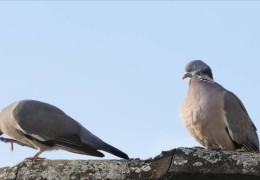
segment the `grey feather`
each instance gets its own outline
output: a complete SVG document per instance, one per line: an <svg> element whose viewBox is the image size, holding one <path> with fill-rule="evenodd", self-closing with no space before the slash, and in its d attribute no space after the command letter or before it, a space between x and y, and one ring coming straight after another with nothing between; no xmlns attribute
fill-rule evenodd
<svg viewBox="0 0 260 180"><path fill-rule="evenodd" d="M244 106L239 98L234 94L224 88L213 80L212 70L207 64L200 60L194 60L187 64L185 68L186 72L182 79L191 78L187 95L181 107L180 115L185 125L195 139L204 146L210 148L220 148L230 150L242 149L246 151L259 151L259 142L256 128L249 116Z"/></svg>
<svg viewBox="0 0 260 180"><path fill-rule="evenodd" d="M129 159L127 155L123 152L106 143L86 129L79 123L70 117L58 108L52 105L38 101L32 100L24 100L22 101L18 101L3 109L0 114L0 131L16 139L20 143L37 149L41 152L53 149L61 149L76 153L102 157L105 155L97 150L99 149L110 153L122 158ZM36 153L36 158L37 158L40 153Z"/></svg>
<svg viewBox="0 0 260 180"><path fill-rule="evenodd" d="M75 134L79 133L81 127L79 123L71 118L62 111L56 107L49 104L37 101L31 100L24 100L19 102L13 111L13 115L16 120L18 124L26 134L31 135L36 135L42 138L46 141L54 139L58 137L64 137Z"/></svg>
<svg viewBox="0 0 260 180"><path fill-rule="evenodd" d="M239 98L236 95L229 91L226 91L224 98L224 107L226 114L226 118L225 122L228 129L229 134L233 141L238 144L244 149L248 151L257 151L259 148L259 142L258 137L256 132L257 130L255 126L251 120L243 104Z"/></svg>

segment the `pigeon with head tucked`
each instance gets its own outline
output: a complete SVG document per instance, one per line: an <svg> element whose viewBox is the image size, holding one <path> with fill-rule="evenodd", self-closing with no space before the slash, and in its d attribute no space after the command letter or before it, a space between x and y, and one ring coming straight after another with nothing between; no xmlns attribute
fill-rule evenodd
<svg viewBox="0 0 260 180"><path fill-rule="evenodd" d="M28 146L37 149L38 153L34 156L26 159L40 159L39 156L42 152L55 149L62 149L70 152L87 155L100 157L104 157L104 154L97 150L102 150L124 159L129 159L127 154L112 146L106 143L86 129L79 123L64 113L63 111L52 105L38 101L32 100L22 100L9 105L0 112L0 134L5 134L15 139L1 138L0 140L5 142L16 143L24 146Z"/></svg>
<svg viewBox="0 0 260 180"><path fill-rule="evenodd" d="M181 79L190 78L188 91L185 99L181 106L180 113L181 118L191 135L201 144L205 147L212 149L222 149L234 151L234 150L251 151L259 151L259 142L256 128L254 124L251 120L241 100L233 93L227 90L213 80L213 76L211 68L207 64L200 60L195 60L188 63L185 68L186 72Z"/></svg>

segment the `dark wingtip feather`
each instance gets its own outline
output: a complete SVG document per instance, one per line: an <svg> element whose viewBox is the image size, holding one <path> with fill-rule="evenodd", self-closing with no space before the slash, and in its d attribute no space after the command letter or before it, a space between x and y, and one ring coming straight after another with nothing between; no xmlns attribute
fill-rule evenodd
<svg viewBox="0 0 260 180"><path fill-rule="evenodd" d="M109 152L114 155L124 159L129 160L129 159L128 155L121 151L115 148L111 148Z"/></svg>
<svg viewBox="0 0 260 180"><path fill-rule="evenodd" d="M129 160L129 158L127 154L112 146L108 144L106 144L106 148L104 149L103 150L116 156L124 159Z"/></svg>
<svg viewBox="0 0 260 180"><path fill-rule="evenodd" d="M90 154L97 157L102 157L106 156L102 153L98 151L96 151L95 154Z"/></svg>

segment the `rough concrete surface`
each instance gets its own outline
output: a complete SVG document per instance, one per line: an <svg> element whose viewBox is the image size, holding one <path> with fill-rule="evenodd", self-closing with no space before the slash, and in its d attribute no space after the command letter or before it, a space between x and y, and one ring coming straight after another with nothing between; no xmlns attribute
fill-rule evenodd
<svg viewBox="0 0 260 180"><path fill-rule="evenodd" d="M0 179L26 179L35 179L40 180L47 179L54 180L58 179L65 180L71 179L74 180L97 179L131 179L135 180L140 179L166 179L183 180L190 179L195 180L214 179L229 180L233 179L240 180L253 180L260 179L260 168L259 166L260 158L258 153L257 153L222 151L216 151L199 148L180 148L165 152L160 155L152 159L146 160L63 160L48 160L24 161L13 167L0 168Z"/></svg>

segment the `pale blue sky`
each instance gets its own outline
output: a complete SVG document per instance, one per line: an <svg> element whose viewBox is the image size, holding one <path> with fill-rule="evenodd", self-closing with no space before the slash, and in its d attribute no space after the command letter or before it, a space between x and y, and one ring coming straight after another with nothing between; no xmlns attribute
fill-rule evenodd
<svg viewBox="0 0 260 180"><path fill-rule="evenodd" d="M121 1L53 1L39 2L27 1L0 1L0 58L1 66L0 76L1 82L0 109L15 101L23 99L32 99L44 101L59 107L93 133L105 141L127 153L132 158L139 158L144 159L158 155L162 151L168 150L179 147L199 146L183 126L179 116L179 107L187 91L188 81L180 81L186 63L194 59L202 59L212 67L215 80L240 97L247 109L256 126L260 129L260 113L258 104L260 100L260 86L258 82L260 62L260 28L259 24L260 10L260 2L215 2L198 1L194 2L166 1ZM37 151L24 147L15 146L11 153L9 144L0 143L1 150L0 167L13 165L21 161L26 157L34 155ZM63 151L44 152L41 156L50 159L94 159L89 156L79 155ZM106 159L113 159L117 157L106 153Z"/></svg>

